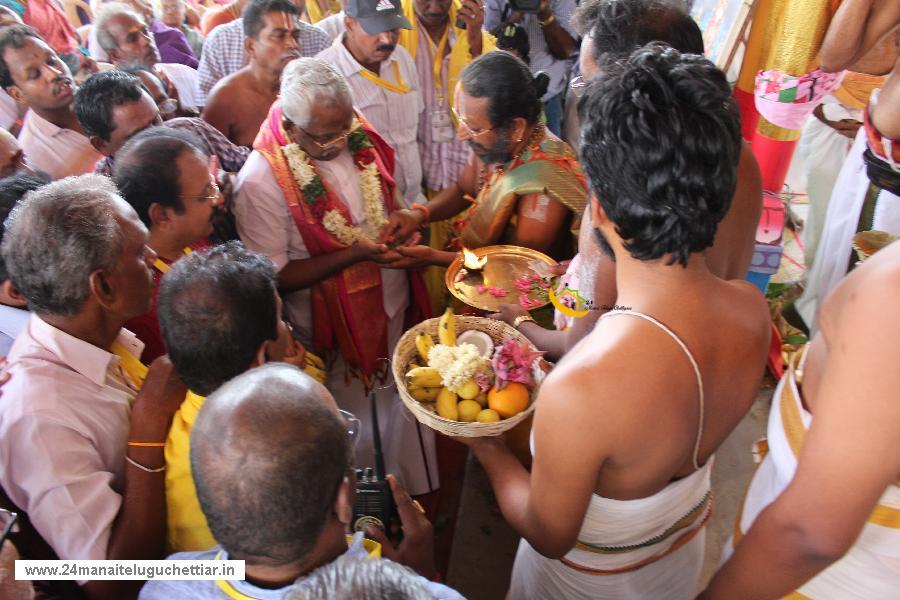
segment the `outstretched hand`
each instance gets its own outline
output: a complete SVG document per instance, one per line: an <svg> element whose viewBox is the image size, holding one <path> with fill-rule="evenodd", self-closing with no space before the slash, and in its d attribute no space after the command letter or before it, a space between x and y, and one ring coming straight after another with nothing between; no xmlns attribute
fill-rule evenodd
<svg viewBox="0 0 900 600"><path fill-rule="evenodd" d="M424 577L431 579L436 571L434 559L434 538L433 527L419 506L413 500L399 481L391 474L387 478L397 509L404 538L396 547L380 528L370 526L366 533L369 538L381 544L383 557L408 566Z"/></svg>
<svg viewBox="0 0 900 600"><path fill-rule="evenodd" d="M388 218L388 222L382 230L378 241L383 243L392 244L399 242L404 242L409 238L423 225L424 213L418 210L402 209L393 211Z"/></svg>
<svg viewBox="0 0 900 600"><path fill-rule="evenodd" d="M498 312L493 313L488 315L488 318L496 320L502 321L512 326L516 318L530 314L526 310L519 305L515 304L506 303L498 306Z"/></svg>
<svg viewBox="0 0 900 600"><path fill-rule="evenodd" d="M400 246L396 248L394 252L398 258L383 264L384 268L399 269L417 269L426 267L434 264L434 250L428 246L420 245L414 245L410 246Z"/></svg>

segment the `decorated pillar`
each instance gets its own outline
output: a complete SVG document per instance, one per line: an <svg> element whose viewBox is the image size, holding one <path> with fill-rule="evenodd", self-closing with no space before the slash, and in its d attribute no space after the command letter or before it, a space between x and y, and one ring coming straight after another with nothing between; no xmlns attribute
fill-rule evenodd
<svg viewBox="0 0 900 600"><path fill-rule="evenodd" d="M764 189L776 193L780 192L804 121L821 98L840 84L840 76L818 72L818 53L836 4L833 0L772 0L771 10L765 12L770 22L765 31L772 36L762 73L757 77L756 92L757 110L761 113L751 143L761 169ZM767 114L779 117L777 125L767 118ZM776 100L766 97L773 93L782 97ZM760 101L770 103L768 113ZM787 107L796 109L794 113L788 114Z"/></svg>
<svg viewBox="0 0 900 600"><path fill-rule="evenodd" d="M755 106L754 98L755 80L757 73L765 67L769 52L773 44L773 35L772 30L777 19L773 14L777 16L781 13L788 0L757 0L757 6L754 14L738 80L734 92L735 97L741 111L743 137L749 141L753 139L758 122L759 114Z"/></svg>

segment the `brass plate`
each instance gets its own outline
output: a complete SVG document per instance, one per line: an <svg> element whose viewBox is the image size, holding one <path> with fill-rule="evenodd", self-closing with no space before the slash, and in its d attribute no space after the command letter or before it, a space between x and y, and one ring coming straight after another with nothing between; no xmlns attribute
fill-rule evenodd
<svg viewBox="0 0 900 600"><path fill-rule="evenodd" d="M534 272L529 265L532 261L539 261L551 266L558 264L555 260L538 251L523 247L508 245L495 245L469 250L479 257L488 257L485 267L479 271L469 271L462 281L456 282L456 277L464 263L461 252L446 270L445 282L449 290L456 298L472 307L491 312L496 312L501 304L518 304L519 291L515 285L515 281ZM502 289L508 293L505 297L496 298L486 291L482 295L476 290L479 284ZM541 305L549 304L549 299Z"/></svg>

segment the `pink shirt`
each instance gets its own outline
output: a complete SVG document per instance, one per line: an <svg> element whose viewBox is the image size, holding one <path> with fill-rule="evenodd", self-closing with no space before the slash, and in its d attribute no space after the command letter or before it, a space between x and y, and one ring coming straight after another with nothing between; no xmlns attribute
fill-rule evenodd
<svg viewBox="0 0 900 600"><path fill-rule="evenodd" d="M79 175L93 171L95 165L103 156L94 149L87 137L76 131L59 127L41 117L33 110L29 110L25 117L18 141L31 167L48 173L54 180L73 175Z"/></svg>
<svg viewBox="0 0 900 600"><path fill-rule="evenodd" d="M14 343L9 357L11 378L3 387L0 397L0 483L13 502L26 512L39 533L62 559L105 559L112 524L120 508L126 445L130 427L130 409L136 393L125 384L118 371L119 357L51 326L36 315L32 315L24 331ZM144 345L123 328L117 340L138 357Z"/></svg>

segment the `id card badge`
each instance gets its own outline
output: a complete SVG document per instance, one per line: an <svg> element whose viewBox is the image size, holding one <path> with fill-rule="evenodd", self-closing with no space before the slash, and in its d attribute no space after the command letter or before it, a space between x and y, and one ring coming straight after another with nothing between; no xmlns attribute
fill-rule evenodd
<svg viewBox="0 0 900 600"><path fill-rule="evenodd" d="M455 140L455 130L448 110L441 108L431 111L431 134L433 143L446 143Z"/></svg>

